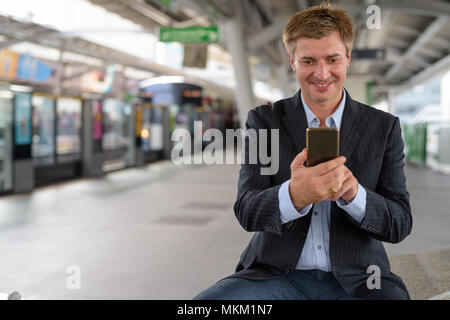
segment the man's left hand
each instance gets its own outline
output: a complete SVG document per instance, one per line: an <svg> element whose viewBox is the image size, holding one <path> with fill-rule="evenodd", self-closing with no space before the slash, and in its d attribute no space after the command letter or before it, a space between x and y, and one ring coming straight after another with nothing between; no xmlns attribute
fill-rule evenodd
<svg viewBox="0 0 450 320"><path fill-rule="evenodd" d="M344 182L342 183L342 187L338 190L337 190L336 194L332 195L330 199L331 201L335 201L340 198L344 200L348 203L352 202L354 198L355 198L358 191L358 183L357 179L353 176L352 172L345 166L346 170L344 177Z"/></svg>

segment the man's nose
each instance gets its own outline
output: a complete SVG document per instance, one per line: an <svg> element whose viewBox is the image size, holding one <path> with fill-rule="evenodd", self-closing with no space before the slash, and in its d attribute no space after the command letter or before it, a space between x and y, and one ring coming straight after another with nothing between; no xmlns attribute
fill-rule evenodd
<svg viewBox="0 0 450 320"><path fill-rule="evenodd" d="M330 74L329 69L326 63L322 61L320 61L317 65L315 70L314 73L317 78L321 80L325 80L329 78Z"/></svg>

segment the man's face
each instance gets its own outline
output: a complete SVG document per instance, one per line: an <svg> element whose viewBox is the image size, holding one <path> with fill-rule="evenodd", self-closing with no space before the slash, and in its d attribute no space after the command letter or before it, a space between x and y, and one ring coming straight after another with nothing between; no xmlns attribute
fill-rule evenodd
<svg viewBox="0 0 450 320"><path fill-rule="evenodd" d="M327 103L325 102L335 103L339 102L344 82L346 78L346 70L349 65L351 52L346 57L346 51L344 43L336 30L329 35L320 39L306 38L301 38L297 39L294 57L289 56L291 65L296 73L304 98L319 103Z"/></svg>

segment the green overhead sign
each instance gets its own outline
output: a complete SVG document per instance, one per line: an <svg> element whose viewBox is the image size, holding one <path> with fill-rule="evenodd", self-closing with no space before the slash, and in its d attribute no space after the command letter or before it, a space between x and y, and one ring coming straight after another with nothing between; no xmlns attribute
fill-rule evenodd
<svg viewBox="0 0 450 320"><path fill-rule="evenodd" d="M169 8L171 7L171 0L159 0L160 3Z"/></svg>
<svg viewBox="0 0 450 320"><path fill-rule="evenodd" d="M194 43L213 43L219 41L219 30L217 26L210 27L196 27L180 28L176 28L164 27L160 28L159 39L162 42L171 42Z"/></svg>

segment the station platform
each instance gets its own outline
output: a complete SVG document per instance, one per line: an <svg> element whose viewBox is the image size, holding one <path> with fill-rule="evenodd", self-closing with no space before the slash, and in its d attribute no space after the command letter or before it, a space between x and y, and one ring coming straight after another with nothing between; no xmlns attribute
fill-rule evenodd
<svg viewBox="0 0 450 320"><path fill-rule="evenodd" d="M161 161L144 167L128 169L111 173L99 179L83 179L37 189L31 194L0 197L0 292L18 291L24 299L190 299L202 290L233 272L239 257L252 235L241 228L234 216L233 205L237 190L239 165L190 165L176 166L170 161ZM407 166L406 171L414 218L412 234L399 244L385 244L394 272L403 278L413 299L448 298L444 293L450 291L450 247L448 199L450 192L450 177L422 167ZM68 288L71 266L76 266L80 272L79 288Z"/></svg>

